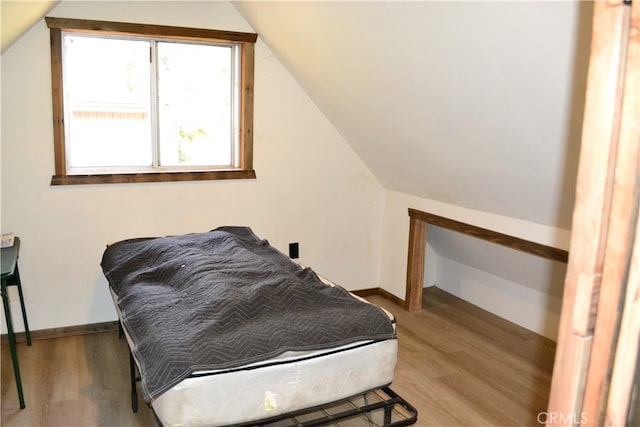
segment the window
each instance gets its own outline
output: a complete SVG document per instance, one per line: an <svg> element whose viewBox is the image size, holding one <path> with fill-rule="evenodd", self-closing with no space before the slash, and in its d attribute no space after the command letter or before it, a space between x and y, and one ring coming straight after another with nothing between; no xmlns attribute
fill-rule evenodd
<svg viewBox="0 0 640 427"><path fill-rule="evenodd" d="M55 174L51 180L52 185L255 178L252 162L253 74L255 34L200 29L56 18L46 17L51 34L52 90L53 95Z"/></svg>

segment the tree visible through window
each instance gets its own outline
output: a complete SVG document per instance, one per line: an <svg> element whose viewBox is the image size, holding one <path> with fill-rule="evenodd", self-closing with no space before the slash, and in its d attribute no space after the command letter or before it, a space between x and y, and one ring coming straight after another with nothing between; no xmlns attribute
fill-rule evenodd
<svg viewBox="0 0 640 427"><path fill-rule="evenodd" d="M56 173L52 180L53 184L235 178L255 178L252 167L253 47L256 34L238 33L171 27L46 18L51 31L54 116L54 138L56 154Z"/></svg>

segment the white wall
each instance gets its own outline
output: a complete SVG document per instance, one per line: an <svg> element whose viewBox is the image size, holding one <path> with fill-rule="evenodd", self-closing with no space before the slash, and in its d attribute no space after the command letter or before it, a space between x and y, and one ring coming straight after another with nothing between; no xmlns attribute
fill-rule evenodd
<svg viewBox="0 0 640 427"><path fill-rule="evenodd" d="M12 231L22 238L20 268L31 330L35 330L116 320L116 316L99 263L106 244L124 238L206 231L221 225L247 225L286 254L288 242L300 242L300 261L349 289L371 288L379 283L382 236L383 190L371 173L259 38L256 46L254 146L254 162L257 180L233 181L66 186L50 187L50 177L54 173L49 43L49 31L42 19L2 55L2 159L1 168L2 189L1 224L3 232ZM51 11L50 16L198 27L251 32L251 28L228 2L78 2L64 1ZM16 294L10 294L17 330L22 330Z"/></svg>
<svg viewBox="0 0 640 427"><path fill-rule="evenodd" d="M436 255L436 260L428 262L425 277L425 286L435 285L489 311L554 340L557 330L557 318L562 290L558 280L558 272L548 273L548 267L536 257L523 258L518 261L524 278L511 276L503 269L498 273L485 270L454 260L452 255L447 252L448 258L438 253L438 240L429 244L427 257ZM566 230L464 208L397 192L387 191L385 196L381 287L401 298L405 298L409 223L408 208L413 208L547 245L567 250L569 246L570 232ZM485 256L479 247L468 247L464 260L480 259Z"/></svg>
<svg viewBox="0 0 640 427"><path fill-rule="evenodd" d="M432 283L448 292L473 303L517 324L551 339L556 339L567 265L561 262L550 260L435 226L429 226L427 231L428 241L436 249L433 262L437 264L436 278Z"/></svg>
<svg viewBox="0 0 640 427"><path fill-rule="evenodd" d="M432 286L436 285L437 281L438 269L438 256L431 244L427 241L425 256L424 277L424 281L425 287Z"/></svg>
<svg viewBox="0 0 640 427"><path fill-rule="evenodd" d="M542 292L522 284L443 256L438 256L436 286L446 291L525 328L555 341L557 339L561 306L561 297Z"/></svg>

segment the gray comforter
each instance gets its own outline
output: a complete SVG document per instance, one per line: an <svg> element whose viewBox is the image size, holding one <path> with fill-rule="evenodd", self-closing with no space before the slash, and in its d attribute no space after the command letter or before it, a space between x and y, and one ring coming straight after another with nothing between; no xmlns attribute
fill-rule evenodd
<svg viewBox="0 0 640 427"><path fill-rule="evenodd" d="M249 363L266 360L290 350L313 350L330 348L362 340L379 340L395 338L393 324L379 307L357 300L341 287L324 285L312 270L300 266L256 236L247 227L222 227L210 232L158 238L131 239L109 245L103 255L101 266L110 286L116 294L123 325L133 342L132 350L140 366L142 388L145 400L149 402L196 371L212 369L232 369Z"/></svg>

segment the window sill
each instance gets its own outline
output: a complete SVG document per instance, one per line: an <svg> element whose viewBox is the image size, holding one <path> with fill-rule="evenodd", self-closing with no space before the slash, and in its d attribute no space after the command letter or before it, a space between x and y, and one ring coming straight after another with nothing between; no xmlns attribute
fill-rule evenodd
<svg viewBox="0 0 640 427"><path fill-rule="evenodd" d="M248 170L233 170L190 172L167 172L145 173L109 174L81 175L54 175L51 180L51 185L68 185L91 184L113 184L130 183L153 182L190 181L216 180L235 179L255 179L256 175L254 169Z"/></svg>

